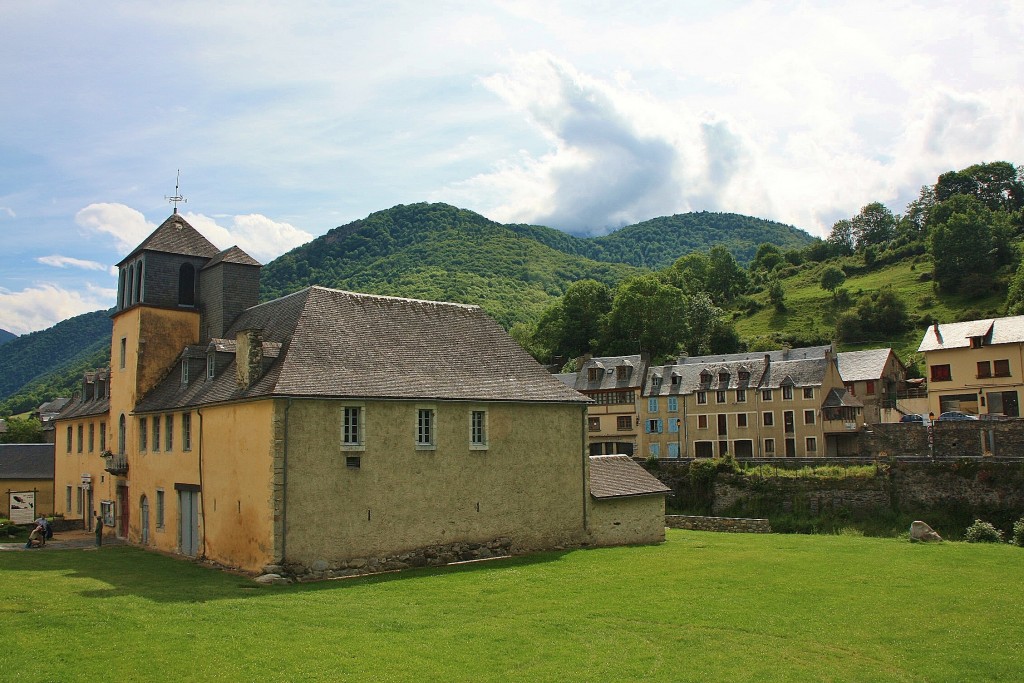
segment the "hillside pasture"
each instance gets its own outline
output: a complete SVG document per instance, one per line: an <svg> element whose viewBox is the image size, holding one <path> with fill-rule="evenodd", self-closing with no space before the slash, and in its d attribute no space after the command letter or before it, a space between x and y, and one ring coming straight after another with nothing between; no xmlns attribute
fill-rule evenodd
<svg viewBox="0 0 1024 683"><path fill-rule="evenodd" d="M0 553L0 608L6 644L0 657L0 679L21 681L133 680L452 680L903 681L1016 680L1024 678L1024 594L1019 569L1024 550L1007 545L915 545L902 540L839 536L745 535L669 530L667 543L655 546L565 551L443 568L289 586L258 587L246 578L130 547Z"/></svg>

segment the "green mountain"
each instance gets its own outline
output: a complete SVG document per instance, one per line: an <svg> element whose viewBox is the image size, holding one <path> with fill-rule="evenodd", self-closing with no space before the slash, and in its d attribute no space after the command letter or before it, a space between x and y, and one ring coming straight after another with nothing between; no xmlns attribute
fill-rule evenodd
<svg viewBox="0 0 1024 683"><path fill-rule="evenodd" d="M591 278L612 286L643 269L667 266L683 254L724 243L742 264L749 261L760 242L772 242L785 249L804 246L813 240L808 234L789 226L735 214L692 213L654 219L599 237L579 237L544 226L499 224L473 212L444 204L399 205L337 228L265 265L261 275L261 299L269 300L313 284L379 294L479 304L507 328L518 322L531 322L574 281ZM9 342L0 361L0 407L0 412L20 412L59 394L70 395L83 370L109 363L110 312L97 312L70 319L44 331L26 335Z"/></svg>
<svg viewBox="0 0 1024 683"><path fill-rule="evenodd" d="M339 227L265 265L261 282L263 298L269 299L315 284L367 292L479 304L505 326L532 319L573 281L589 277L612 286L642 268L665 267L686 253L724 243L742 263L747 263L762 242L772 242L783 248L801 248L814 240L806 233L789 226L735 214L693 213L655 219L599 237L583 238L543 226L499 224L471 211L443 204L418 204L396 206Z"/></svg>
<svg viewBox="0 0 1024 683"><path fill-rule="evenodd" d="M70 387L61 378L72 372L80 376L83 362L95 363L98 354L108 358L112 323L110 317L111 311L97 311L80 315L61 322L48 329L20 336L4 345L0 360L0 399L6 399L0 406L0 411L21 412L66 391ZM10 401L15 392L20 396L17 400ZM35 397L42 397L34 404Z"/></svg>
<svg viewBox="0 0 1024 683"><path fill-rule="evenodd" d="M6 330L0 329L0 346L1 346L11 341L18 336Z"/></svg>

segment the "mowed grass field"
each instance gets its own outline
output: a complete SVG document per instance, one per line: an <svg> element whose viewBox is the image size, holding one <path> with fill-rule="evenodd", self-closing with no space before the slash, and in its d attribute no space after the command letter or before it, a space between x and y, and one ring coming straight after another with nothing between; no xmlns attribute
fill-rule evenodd
<svg viewBox="0 0 1024 683"><path fill-rule="evenodd" d="M128 547L0 553L0 681L300 681L304 680L755 681L907 681L1024 680L1024 549L1007 545L911 544L905 540L831 536L717 534L670 530L665 545L569 551L459 566L293 586L257 587L247 579Z"/></svg>

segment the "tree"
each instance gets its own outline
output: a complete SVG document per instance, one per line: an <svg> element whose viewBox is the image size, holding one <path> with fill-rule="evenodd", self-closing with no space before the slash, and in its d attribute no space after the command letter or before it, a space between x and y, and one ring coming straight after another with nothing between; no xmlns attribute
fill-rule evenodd
<svg viewBox="0 0 1024 683"><path fill-rule="evenodd" d="M910 324L905 302L888 286L873 294L862 297L858 302L855 310L845 312L836 319L836 335L839 340L848 343L867 341L879 341L889 339L907 330Z"/></svg>
<svg viewBox="0 0 1024 683"><path fill-rule="evenodd" d="M951 171L940 175L935 186L935 199L941 203L958 195L972 196L977 199L990 210L1014 211L1024 207L1024 169L1014 166L1008 162L1001 161L989 163L976 164L959 171Z"/></svg>
<svg viewBox="0 0 1024 683"><path fill-rule="evenodd" d="M846 281L846 274L842 269L834 265L829 265L822 272L820 280L820 286L831 293L835 299L836 291Z"/></svg>
<svg viewBox="0 0 1024 683"><path fill-rule="evenodd" d="M612 297L610 289L604 284L594 280L586 279L570 284L562 298L561 305L563 322L558 350L559 354L571 357L579 356L586 352L593 352L601 333L605 317L611 309Z"/></svg>
<svg viewBox="0 0 1024 683"><path fill-rule="evenodd" d="M883 244L894 238L897 220L890 210L879 202L872 202L863 207L859 213L849 221L853 239L857 250L861 251L870 245Z"/></svg>
<svg viewBox="0 0 1024 683"><path fill-rule="evenodd" d="M836 222L833 226L829 235L826 241L832 248L831 255L838 256L848 256L853 254L856 243L852 222L844 219Z"/></svg>
<svg viewBox="0 0 1024 683"><path fill-rule="evenodd" d="M740 267L732 253L722 246L718 245L712 248L708 254L709 268L706 279L706 286L705 290L716 304L723 305L729 303L738 295L745 291L748 285L748 277L746 271Z"/></svg>
<svg viewBox="0 0 1024 683"><path fill-rule="evenodd" d="M783 286L778 279L773 278L768 285L768 295L769 301L777 311L781 312L785 311L785 294Z"/></svg>
<svg viewBox="0 0 1024 683"><path fill-rule="evenodd" d="M12 417L7 419L7 432L0 434L0 443L45 443L41 421L35 418L26 418Z"/></svg>
<svg viewBox="0 0 1024 683"><path fill-rule="evenodd" d="M957 292L962 282L971 274L991 274L998 266L1009 262L1012 257L1009 241L1009 227L1007 213L993 212L974 196L959 194L936 205L931 212L933 224L930 237L930 244L934 265L934 279L943 292Z"/></svg>
<svg viewBox="0 0 1024 683"><path fill-rule="evenodd" d="M686 303L686 313L688 324L688 338L684 342L688 355L703 355L712 352L711 343L717 333L723 326L722 320L724 313L720 308L716 307L707 293L696 293Z"/></svg>
<svg viewBox="0 0 1024 683"><path fill-rule="evenodd" d="M687 317L688 313L687 298L680 289L664 282L655 274L644 274L626 280L616 289L611 310L608 315L605 333L605 352L621 354L647 352L653 357L666 357L676 353L687 337L688 328Z"/></svg>
<svg viewBox="0 0 1024 683"><path fill-rule="evenodd" d="M785 259L781 250L778 246L770 243L762 243L758 248L750 265L750 271L761 271L770 272L777 266L785 262Z"/></svg>

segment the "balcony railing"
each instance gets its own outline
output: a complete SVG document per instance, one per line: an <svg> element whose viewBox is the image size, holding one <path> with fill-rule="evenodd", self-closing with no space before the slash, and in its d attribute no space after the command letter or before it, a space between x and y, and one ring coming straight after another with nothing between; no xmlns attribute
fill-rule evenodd
<svg viewBox="0 0 1024 683"><path fill-rule="evenodd" d="M105 469L108 472L116 476L123 476L127 475L128 469L128 463L126 454L122 453L117 454L107 451L102 454L106 462Z"/></svg>

